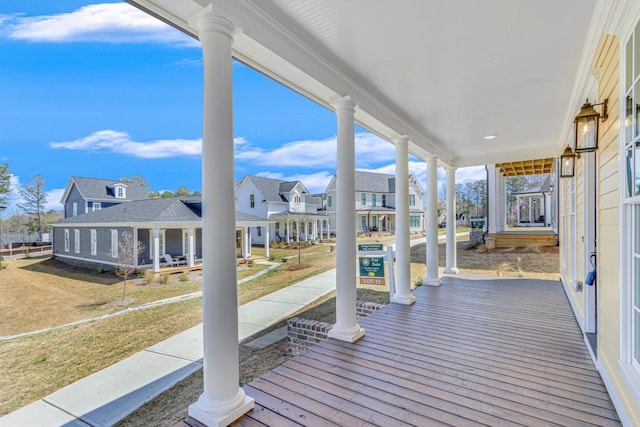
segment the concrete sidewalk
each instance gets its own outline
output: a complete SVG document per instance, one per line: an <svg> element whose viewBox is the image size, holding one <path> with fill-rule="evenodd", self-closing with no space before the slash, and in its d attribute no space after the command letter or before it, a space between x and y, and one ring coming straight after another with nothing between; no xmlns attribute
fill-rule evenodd
<svg viewBox="0 0 640 427"><path fill-rule="evenodd" d="M145 403L202 367L202 323L161 342L115 364L63 388L0 419L0 426L47 426L111 426ZM276 323L293 315L318 299L335 292L335 268L253 301L239 307L239 337L240 341Z"/></svg>
<svg viewBox="0 0 640 427"><path fill-rule="evenodd" d="M112 426L142 405L202 367L203 350L202 345L203 331L201 324L165 340L113 365L65 387L0 419L0 427L28 426L33 427L41 426L45 427L58 426L72 427L77 426ZM240 341L300 311L315 301L334 292L336 270L332 269L238 307ZM425 242L425 238L411 240L410 245L414 246ZM458 233L459 237L467 233ZM440 241L446 236L439 236Z"/></svg>

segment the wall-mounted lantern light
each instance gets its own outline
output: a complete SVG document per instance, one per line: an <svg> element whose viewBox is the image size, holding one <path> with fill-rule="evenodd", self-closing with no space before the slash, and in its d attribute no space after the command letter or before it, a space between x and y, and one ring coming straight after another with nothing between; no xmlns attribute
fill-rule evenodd
<svg viewBox="0 0 640 427"><path fill-rule="evenodd" d="M568 145L560 157L561 164L560 165L560 178L569 178L574 177L575 173L575 161L579 154L574 153L572 149Z"/></svg>
<svg viewBox="0 0 640 427"><path fill-rule="evenodd" d="M588 98L578 114L575 118L575 132L574 153L587 152L591 152L597 150L598 146L599 130L599 120L606 121L608 117L607 111L608 99L605 99L603 103L597 104L590 104ZM594 106L602 106L602 114L595 110Z"/></svg>

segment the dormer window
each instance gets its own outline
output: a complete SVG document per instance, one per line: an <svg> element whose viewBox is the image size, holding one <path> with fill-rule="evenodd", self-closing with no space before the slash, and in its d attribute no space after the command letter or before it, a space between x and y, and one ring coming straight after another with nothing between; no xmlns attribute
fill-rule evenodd
<svg viewBox="0 0 640 427"><path fill-rule="evenodd" d="M114 187L115 198L120 199L125 199L126 197L126 186L123 184L115 184Z"/></svg>
<svg viewBox="0 0 640 427"><path fill-rule="evenodd" d="M293 198L293 202L296 203L300 203L300 196L298 195L294 195Z"/></svg>
<svg viewBox="0 0 640 427"><path fill-rule="evenodd" d="M254 194L250 194L250 208L255 208L255 196Z"/></svg>

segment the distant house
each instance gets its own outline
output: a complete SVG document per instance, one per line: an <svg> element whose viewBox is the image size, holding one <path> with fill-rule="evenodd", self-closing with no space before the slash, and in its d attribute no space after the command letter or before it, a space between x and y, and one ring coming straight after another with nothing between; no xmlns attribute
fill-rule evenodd
<svg viewBox="0 0 640 427"><path fill-rule="evenodd" d="M136 182L80 177L71 177L60 202L64 205L64 218L80 215L112 206L137 200L148 199L148 193L146 189Z"/></svg>
<svg viewBox="0 0 640 427"><path fill-rule="evenodd" d="M68 217L53 225L53 256L63 262L82 267L111 270L116 268L120 241L124 232L132 233L135 244L141 243L144 247L138 259L134 260L133 268L152 268L157 272L161 266L173 266L177 265L194 266L202 257L202 202L200 196L136 200L114 205L80 215ZM268 220L236 212L236 238L237 256L248 257L249 252L243 239L243 230L252 227L267 227L272 223Z"/></svg>
<svg viewBox="0 0 640 427"><path fill-rule="evenodd" d="M278 241L304 241L321 239L328 232L327 219L322 210L322 195L311 195L301 181L288 181L248 175L236 182L235 189L236 211L273 221L268 230L260 226L248 228L246 239L251 244L264 244L266 238L269 242Z"/></svg>
<svg viewBox="0 0 640 427"><path fill-rule="evenodd" d="M515 222L517 226L550 226L552 222L552 214L555 210L554 201L552 197L551 175L547 174L543 181L536 187L512 194L516 199L515 203L512 210L515 215Z"/></svg>
<svg viewBox="0 0 640 427"><path fill-rule="evenodd" d="M355 189L356 215L355 219L357 228L360 232L377 231L384 231L395 232L395 175L361 171L355 171ZM422 232L424 221L424 206L423 202L424 190L414 175L409 175L410 232ZM334 175L326 189L325 198L325 207L331 232L335 234L336 216L336 176Z"/></svg>

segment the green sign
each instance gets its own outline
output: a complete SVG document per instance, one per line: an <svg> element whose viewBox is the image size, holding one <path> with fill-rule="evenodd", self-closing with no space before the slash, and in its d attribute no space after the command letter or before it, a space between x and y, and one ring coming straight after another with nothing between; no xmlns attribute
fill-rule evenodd
<svg viewBox="0 0 640 427"><path fill-rule="evenodd" d="M384 257L360 257L360 277L384 277Z"/></svg>
<svg viewBox="0 0 640 427"><path fill-rule="evenodd" d="M359 244L358 247L358 251L363 252L372 252L383 251L383 244L381 243L373 243L371 244Z"/></svg>

